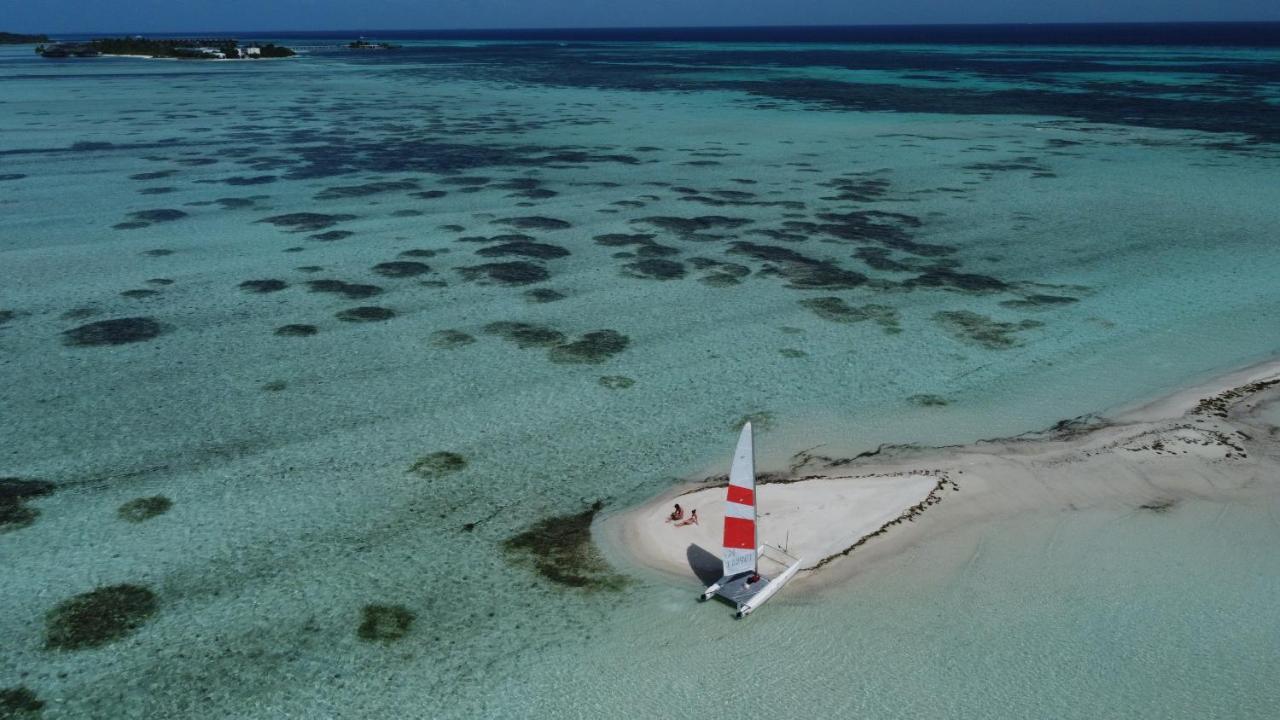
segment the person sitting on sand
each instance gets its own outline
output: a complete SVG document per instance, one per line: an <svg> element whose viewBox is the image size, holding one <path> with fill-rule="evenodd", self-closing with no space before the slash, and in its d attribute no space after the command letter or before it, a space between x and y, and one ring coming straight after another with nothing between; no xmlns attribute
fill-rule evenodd
<svg viewBox="0 0 1280 720"><path fill-rule="evenodd" d="M697 513L696 509L693 509L689 517L677 523L676 525L679 526L695 525L698 524L698 520Z"/></svg>
<svg viewBox="0 0 1280 720"><path fill-rule="evenodd" d="M684 512L680 505L676 502L673 512L669 516L667 522L680 521L684 516Z"/></svg>

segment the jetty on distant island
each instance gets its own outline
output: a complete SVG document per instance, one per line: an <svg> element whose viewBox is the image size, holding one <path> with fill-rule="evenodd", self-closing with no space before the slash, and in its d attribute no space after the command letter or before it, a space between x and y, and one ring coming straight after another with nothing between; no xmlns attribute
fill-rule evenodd
<svg viewBox="0 0 1280 720"><path fill-rule="evenodd" d="M250 60L291 57L297 54L292 49L270 43L261 44L253 43L242 45L235 39L223 38L181 38L151 39L139 36L123 38L102 38L81 42L64 42L36 46L36 52L45 58L118 56L171 59L211 60Z"/></svg>
<svg viewBox="0 0 1280 720"><path fill-rule="evenodd" d="M347 45L347 49L360 50L383 50L398 49L400 46L385 42L374 42L364 37L360 37Z"/></svg>

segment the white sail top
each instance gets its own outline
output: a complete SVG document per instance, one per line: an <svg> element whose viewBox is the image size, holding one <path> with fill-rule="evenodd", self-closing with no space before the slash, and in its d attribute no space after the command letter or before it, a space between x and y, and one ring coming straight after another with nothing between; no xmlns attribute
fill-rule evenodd
<svg viewBox="0 0 1280 720"><path fill-rule="evenodd" d="M722 559L724 576L729 577L745 572L757 570L757 542L756 519L754 449L752 424L748 421L742 429L734 455L729 477L724 525L724 534Z"/></svg>

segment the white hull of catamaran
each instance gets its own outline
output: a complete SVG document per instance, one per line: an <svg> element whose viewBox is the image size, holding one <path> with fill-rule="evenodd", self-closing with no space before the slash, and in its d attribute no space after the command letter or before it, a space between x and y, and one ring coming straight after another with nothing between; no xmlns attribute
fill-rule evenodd
<svg viewBox="0 0 1280 720"><path fill-rule="evenodd" d="M744 618L765 603L775 594L799 571L802 561L798 559L795 563L790 566L780 575L769 582L767 586L754 596L740 605L736 617Z"/></svg>

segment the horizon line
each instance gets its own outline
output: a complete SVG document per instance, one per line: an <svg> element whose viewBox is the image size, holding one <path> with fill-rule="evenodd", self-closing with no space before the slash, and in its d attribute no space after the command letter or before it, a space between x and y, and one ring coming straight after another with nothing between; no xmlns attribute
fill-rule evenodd
<svg viewBox="0 0 1280 720"><path fill-rule="evenodd" d="M161 34L173 34L197 32L210 33L226 33L237 32L258 34L281 33L338 33L342 32L453 33L553 32L558 31L645 31L696 30L805 29L955 27L1061 27L1147 25L1280 25L1280 19L1257 19L1253 20L1131 20L1036 22L932 22L908 23L810 24L744 25L665 25L563 26L474 27L422 28L362 28L354 27L311 29L286 28L221 30L151 30L146 32ZM135 30L66 30L61 33L79 35L110 33L145 34ZM44 31L21 32L7 30L16 34L35 34L54 35L59 33Z"/></svg>

